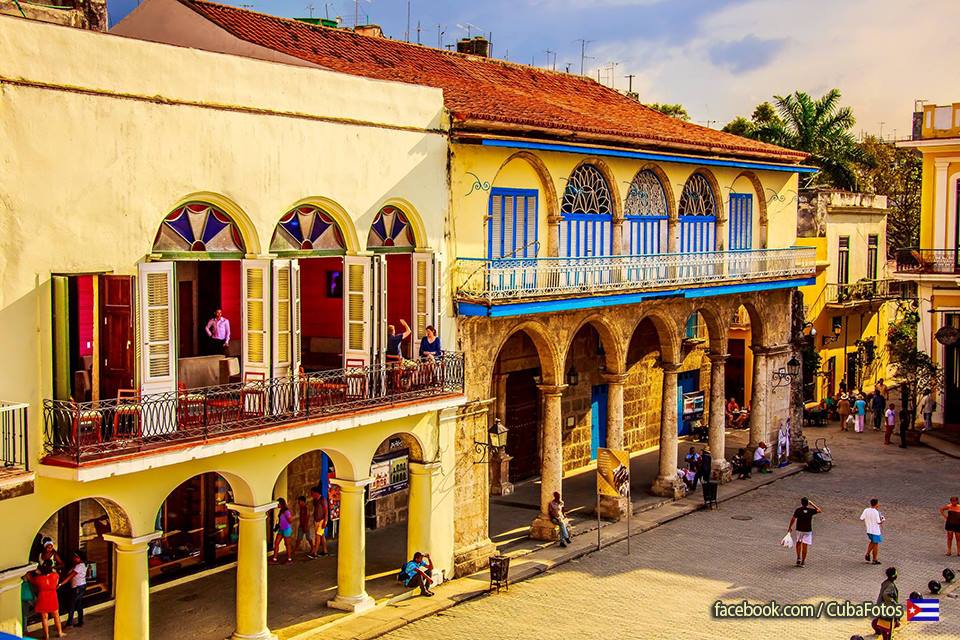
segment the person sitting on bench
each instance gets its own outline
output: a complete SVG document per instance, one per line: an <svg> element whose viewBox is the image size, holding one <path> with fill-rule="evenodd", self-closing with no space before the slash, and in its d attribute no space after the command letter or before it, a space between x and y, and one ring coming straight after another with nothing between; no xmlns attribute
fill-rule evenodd
<svg viewBox="0 0 960 640"><path fill-rule="evenodd" d="M746 460L744 448L739 448L737 453L731 460L732 469L733 473L738 475L738 479L749 479L751 476L751 466Z"/></svg>

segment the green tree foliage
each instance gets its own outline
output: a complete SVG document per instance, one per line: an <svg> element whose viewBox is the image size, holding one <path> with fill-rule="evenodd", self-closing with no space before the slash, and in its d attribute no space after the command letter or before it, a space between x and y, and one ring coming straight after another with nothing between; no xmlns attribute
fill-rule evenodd
<svg viewBox="0 0 960 640"><path fill-rule="evenodd" d="M751 135L756 126L752 121L738 115L738 117L726 124L721 130L725 132L745 137L752 137Z"/></svg>
<svg viewBox="0 0 960 640"><path fill-rule="evenodd" d="M656 103L650 103L645 105L646 106L660 112L684 121L690 121L690 115L682 104Z"/></svg>
<svg viewBox="0 0 960 640"><path fill-rule="evenodd" d="M857 167L858 185L861 190L887 196L889 211L887 222L887 241L888 255L892 258L897 249L919 246L920 208L922 161L921 155L916 149L899 148L874 136L867 135L860 144L863 160Z"/></svg>
<svg viewBox="0 0 960 640"><path fill-rule="evenodd" d="M890 362L900 383L901 408L907 408L909 424L912 428L916 418L916 399L927 389L935 389L941 386L943 369L931 357L928 353L917 348L917 329L920 318L919 313L913 303L901 302L889 325L887 336L887 349L890 356Z"/></svg>

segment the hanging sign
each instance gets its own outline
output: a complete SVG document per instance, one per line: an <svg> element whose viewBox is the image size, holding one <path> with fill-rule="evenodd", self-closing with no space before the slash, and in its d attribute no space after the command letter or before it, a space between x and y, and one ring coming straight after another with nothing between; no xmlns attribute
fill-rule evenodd
<svg viewBox="0 0 960 640"><path fill-rule="evenodd" d="M627 451L604 448L598 448L597 457L597 494L615 497L626 497L630 495L629 453Z"/></svg>

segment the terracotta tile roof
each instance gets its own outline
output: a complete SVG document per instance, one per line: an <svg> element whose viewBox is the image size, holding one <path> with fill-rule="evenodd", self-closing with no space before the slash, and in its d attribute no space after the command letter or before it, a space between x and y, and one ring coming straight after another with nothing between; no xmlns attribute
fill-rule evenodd
<svg viewBox="0 0 960 640"><path fill-rule="evenodd" d="M661 147L688 152L746 156L790 163L802 161L806 154L729 134L668 117L590 79L509 62L457 53L378 37L360 35L348 30L323 27L201 0L180 0L182 3L242 40L281 52L338 72L367 77L442 88L446 107L453 117L454 129L477 129L496 130L504 125L543 130L556 136L575 132L580 139L615 140L637 147Z"/></svg>

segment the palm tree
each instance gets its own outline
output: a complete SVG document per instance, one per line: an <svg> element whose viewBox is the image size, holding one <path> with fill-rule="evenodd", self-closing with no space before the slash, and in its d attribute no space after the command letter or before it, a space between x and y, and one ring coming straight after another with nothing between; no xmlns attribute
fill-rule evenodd
<svg viewBox="0 0 960 640"><path fill-rule="evenodd" d="M777 116L759 124L749 133L750 137L811 154L809 162L822 169L814 180L821 184L847 189L856 189L857 181L854 166L859 159L859 148L851 131L855 121L852 110L839 104L841 92L833 88L817 100L799 90L788 96L775 96Z"/></svg>

